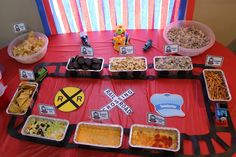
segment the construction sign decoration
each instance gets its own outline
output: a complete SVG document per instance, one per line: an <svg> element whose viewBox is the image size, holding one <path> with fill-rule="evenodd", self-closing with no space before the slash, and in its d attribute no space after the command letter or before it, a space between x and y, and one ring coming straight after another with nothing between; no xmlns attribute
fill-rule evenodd
<svg viewBox="0 0 236 157"><path fill-rule="evenodd" d="M61 89L57 92L57 93L54 99L54 103L55 105L60 111L67 112L73 111L79 108L83 103L85 98L84 93L80 88L74 87L65 87Z"/></svg>

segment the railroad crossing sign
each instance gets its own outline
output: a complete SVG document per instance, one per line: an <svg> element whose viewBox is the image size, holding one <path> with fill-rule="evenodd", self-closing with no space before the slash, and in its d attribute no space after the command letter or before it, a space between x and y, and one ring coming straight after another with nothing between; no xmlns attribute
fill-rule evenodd
<svg viewBox="0 0 236 157"><path fill-rule="evenodd" d="M134 94L134 92L130 89L129 89L122 94L118 97L117 97L115 93L109 89L106 89L104 92L104 94L108 96L112 101L113 102L111 102L100 109L101 110L105 111L109 111L115 107L116 106L118 106L126 115L130 115L133 111L130 107L123 102L126 99Z"/></svg>
<svg viewBox="0 0 236 157"><path fill-rule="evenodd" d="M73 111L79 108L83 103L85 98L84 93L80 88L74 87L67 87L60 89L57 93L54 99L54 103L56 107L60 110L64 112L68 112Z"/></svg>

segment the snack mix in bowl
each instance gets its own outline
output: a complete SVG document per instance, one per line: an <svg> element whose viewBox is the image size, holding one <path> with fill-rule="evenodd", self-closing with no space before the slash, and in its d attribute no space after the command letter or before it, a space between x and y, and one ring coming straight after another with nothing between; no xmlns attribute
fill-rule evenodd
<svg viewBox="0 0 236 157"><path fill-rule="evenodd" d="M193 26L189 27L180 26L182 27L178 27L180 28L175 27L169 30L169 31L167 34L168 39L174 43L179 45L180 46L185 48L189 48L194 49L203 47L209 44L210 40L209 39L204 32L203 32L199 29Z"/></svg>
<svg viewBox="0 0 236 157"><path fill-rule="evenodd" d="M179 45L179 51L176 53L183 56L196 56L201 54L214 45L215 41L215 36L213 31L206 25L196 21L181 20L173 22L166 26L163 32L163 37L166 43L169 44L175 44Z"/></svg>

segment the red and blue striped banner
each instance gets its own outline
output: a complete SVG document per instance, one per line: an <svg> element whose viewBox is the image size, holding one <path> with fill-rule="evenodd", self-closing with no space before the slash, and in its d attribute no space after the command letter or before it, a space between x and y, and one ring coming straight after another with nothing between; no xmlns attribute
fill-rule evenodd
<svg viewBox="0 0 236 157"><path fill-rule="evenodd" d="M48 35L55 34L74 33L72 32L89 31L114 30L116 25L120 24L124 25L128 29L162 29L169 23L178 20L191 20L193 15L194 8L194 4L195 0L36 0L38 8L44 28L45 32Z"/></svg>

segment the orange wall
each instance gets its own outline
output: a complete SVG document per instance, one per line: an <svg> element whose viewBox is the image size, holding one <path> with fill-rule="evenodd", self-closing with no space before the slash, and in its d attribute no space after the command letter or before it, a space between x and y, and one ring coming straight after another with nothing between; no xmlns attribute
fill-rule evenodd
<svg viewBox="0 0 236 157"><path fill-rule="evenodd" d="M36 0L0 0L0 22L1 20L0 29L0 48L7 45L9 42L17 36L17 34L13 33L13 30L12 25L15 23L20 22L24 22L28 28L29 30L33 30L43 32L43 28L40 19L35 1Z"/></svg>
<svg viewBox="0 0 236 157"><path fill-rule="evenodd" d="M202 22L206 24L212 28L216 36L216 40L222 43L227 46L232 40L236 38L236 0L195 0L195 10L193 19Z"/></svg>

